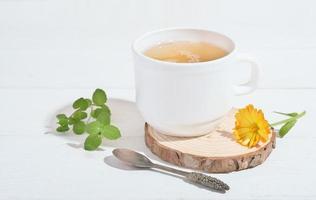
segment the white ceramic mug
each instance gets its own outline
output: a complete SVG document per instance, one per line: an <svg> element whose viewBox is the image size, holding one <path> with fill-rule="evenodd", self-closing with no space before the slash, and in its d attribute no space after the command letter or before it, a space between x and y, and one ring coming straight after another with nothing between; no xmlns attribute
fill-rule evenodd
<svg viewBox="0 0 316 200"><path fill-rule="evenodd" d="M206 134L214 128L217 120L231 109L233 96L250 93L257 87L258 73L258 66L254 61L246 57L241 57L237 54L235 45L233 41L225 35L211 31L198 29L175 28L151 32L144 35L139 38L134 42L132 47L134 56L136 91L136 99L137 105L145 121L155 128L163 133L168 135L189 137ZM192 63L175 63L156 60L144 55L144 51L151 47L160 43L172 41L199 41L208 42L218 46L229 52L226 56L212 61ZM251 65L251 75L250 79L247 83L240 85L233 85L231 75L232 67L235 67L237 62L245 62Z"/></svg>

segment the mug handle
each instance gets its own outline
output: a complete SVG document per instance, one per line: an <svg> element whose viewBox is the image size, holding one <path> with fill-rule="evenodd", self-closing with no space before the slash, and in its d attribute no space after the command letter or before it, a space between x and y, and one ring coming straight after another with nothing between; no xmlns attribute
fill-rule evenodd
<svg viewBox="0 0 316 200"><path fill-rule="evenodd" d="M235 95L243 95L248 94L252 92L258 87L259 71L259 67L257 63L253 58L248 55L244 54L239 54L241 55L237 55L237 60L238 62L247 63L250 65L251 74L249 80L245 83L237 85L234 86Z"/></svg>

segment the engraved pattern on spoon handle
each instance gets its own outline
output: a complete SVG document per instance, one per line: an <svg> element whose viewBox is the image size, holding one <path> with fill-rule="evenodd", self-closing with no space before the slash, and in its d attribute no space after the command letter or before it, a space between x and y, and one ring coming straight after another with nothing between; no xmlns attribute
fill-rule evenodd
<svg viewBox="0 0 316 200"><path fill-rule="evenodd" d="M204 186L220 191L224 191L223 192L230 189L230 188L227 184L222 181L218 179L201 173L191 172L192 173L188 173L185 177L192 182L197 183Z"/></svg>
<svg viewBox="0 0 316 200"><path fill-rule="evenodd" d="M218 179L201 173L193 172L188 172L172 168L167 166L156 164L154 163L152 167L171 172L172 173L178 174L183 176L190 181L194 183L198 184L223 192L230 189L230 188L227 184L222 181Z"/></svg>

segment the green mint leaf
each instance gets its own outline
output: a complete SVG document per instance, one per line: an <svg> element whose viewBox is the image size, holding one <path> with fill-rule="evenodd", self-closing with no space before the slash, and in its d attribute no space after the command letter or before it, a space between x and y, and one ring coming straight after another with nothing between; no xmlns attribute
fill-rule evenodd
<svg viewBox="0 0 316 200"><path fill-rule="evenodd" d="M69 125L72 125L78 121L81 121L72 117L69 117L68 120Z"/></svg>
<svg viewBox="0 0 316 200"><path fill-rule="evenodd" d="M92 151L96 149L101 145L102 141L102 139L100 135L98 134L92 134L90 135L89 135L86 139L84 143L84 149L90 151Z"/></svg>
<svg viewBox="0 0 316 200"><path fill-rule="evenodd" d="M60 119L58 122L59 125L62 126L67 126L68 124L68 119Z"/></svg>
<svg viewBox="0 0 316 200"><path fill-rule="evenodd" d="M59 120L62 119L67 119L67 116L64 114L59 114L55 117Z"/></svg>
<svg viewBox="0 0 316 200"><path fill-rule="evenodd" d="M75 109L79 109L78 108L81 110L85 110L89 107L89 103L86 99L82 98L77 99L73 104L73 108Z"/></svg>
<svg viewBox="0 0 316 200"><path fill-rule="evenodd" d="M98 108L94 110L89 114L94 118L97 118L100 113L102 110L101 108Z"/></svg>
<svg viewBox="0 0 316 200"><path fill-rule="evenodd" d="M64 120L59 120L58 123L60 126L68 126L68 120L66 119L62 119Z"/></svg>
<svg viewBox="0 0 316 200"><path fill-rule="evenodd" d="M73 124L73 132L78 135L83 134L85 130L85 123L81 121L79 121Z"/></svg>
<svg viewBox="0 0 316 200"><path fill-rule="evenodd" d="M80 99L75 100L72 106L75 110L76 109L80 108L80 103L81 105L83 101L84 103L84 99L82 98L78 98Z"/></svg>
<svg viewBox="0 0 316 200"><path fill-rule="evenodd" d="M285 136L292 128L296 124L297 120L298 119L294 119L294 120L289 121L282 126L279 131L279 135L281 138Z"/></svg>
<svg viewBox="0 0 316 200"><path fill-rule="evenodd" d="M69 130L69 129L68 125L64 126L60 126L55 130L58 132L65 132Z"/></svg>
<svg viewBox="0 0 316 200"><path fill-rule="evenodd" d="M97 118L101 112L103 112L108 113L106 114L110 116L111 114L110 109L107 107L109 106L103 105L102 104L101 108L98 108L94 110L91 112L91 116L94 118Z"/></svg>
<svg viewBox="0 0 316 200"><path fill-rule="evenodd" d="M59 124L61 126L68 126L68 119L66 115L64 114L59 114L56 116L58 120L57 124Z"/></svg>
<svg viewBox="0 0 316 200"><path fill-rule="evenodd" d="M101 124L106 125L110 124L110 116L106 111L102 109L98 115L97 118L97 122L98 120Z"/></svg>
<svg viewBox="0 0 316 200"><path fill-rule="evenodd" d="M87 113L80 110L75 111L72 115L72 118L76 120L81 120L87 118Z"/></svg>
<svg viewBox="0 0 316 200"><path fill-rule="evenodd" d="M98 121L93 121L95 122L91 122L86 125L86 132L90 134L99 134L101 132L103 125Z"/></svg>
<svg viewBox="0 0 316 200"><path fill-rule="evenodd" d="M105 105L101 105L101 107L104 111L110 115L111 115L111 112L108 106L104 104Z"/></svg>
<svg viewBox="0 0 316 200"><path fill-rule="evenodd" d="M90 106L92 105L92 100L91 100L87 98L85 99L87 102L89 107Z"/></svg>
<svg viewBox="0 0 316 200"><path fill-rule="evenodd" d="M99 106L103 105L107 100L107 97L105 92L101 89L96 89L93 94L92 99L95 104Z"/></svg>
<svg viewBox="0 0 316 200"><path fill-rule="evenodd" d="M101 131L102 136L108 139L113 140L114 140L121 137L120 130L116 127L112 125L106 125L108 126L104 126L102 129L102 133Z"/></svg>
<svg viewBox="0 0 316 200"><path fill-rule="evenodd" d="M291 113L286 113L274 111L274 113L276 113L282 115L293 117L295 117L299 114L295 112Z"/></svg>

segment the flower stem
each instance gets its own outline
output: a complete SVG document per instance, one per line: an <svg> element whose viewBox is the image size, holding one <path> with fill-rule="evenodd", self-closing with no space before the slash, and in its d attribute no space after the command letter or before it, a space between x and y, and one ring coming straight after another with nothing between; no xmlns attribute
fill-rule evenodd
<svg viewBox="0 0 316 200"><path fill-rule="evenodd" d="M306 113L306 111L304 111L296 116L283 120L270 124L271 127L286 123L293 120L298 119L305 115Z"/></svg>

